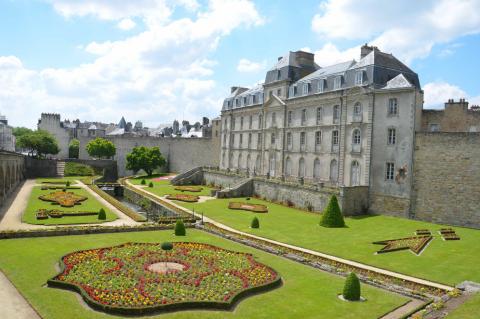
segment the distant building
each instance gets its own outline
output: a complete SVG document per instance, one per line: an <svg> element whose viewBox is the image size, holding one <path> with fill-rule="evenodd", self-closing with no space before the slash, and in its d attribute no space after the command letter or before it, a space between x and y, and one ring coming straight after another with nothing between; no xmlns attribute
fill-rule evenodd
<svg viewBox="0 0 480 319"><path fill-rule="evenodd" d="M15 137L13 134L13 129L12 127L8 125L8 121L6 117L2 115L0 115L0 150L2 150L14 152L15 150Z"/></svg>
<svg viewBox="0 0 480 319"><path fill-rule="evenodd" d="M429 132L480 132L480 107L475 105L470 108L468 106L468 102L463 99L456 101L450 99L445 104L444 109L440 110L433 109L423 110L422 119L422 131Z"/></svg>

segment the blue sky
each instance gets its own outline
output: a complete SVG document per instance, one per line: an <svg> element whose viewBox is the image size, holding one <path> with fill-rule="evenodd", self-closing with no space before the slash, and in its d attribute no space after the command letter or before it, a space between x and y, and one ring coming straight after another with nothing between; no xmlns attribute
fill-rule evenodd
<svg viewBox="0 0 480 319"><path fill-rule="evenodd" d="M64 118L117 122L123 114L129 121L140 120L151 127L177 119L199 120L203 116L213 117L219 114L222 99L233 85L251 86L264 79L265 73L278 57L291 50L304 49L315 53L317 63L323 66L359 57L359 45L368 42L396 55L418 73L425 93L425 108L440 107L447 99L464 97L474 104L480 104L480 83L478 79L480 42L480 0L432 0L416 1L344 0L260 1L238 0L138 0L129 2L117 0L0 0L0 113L6 115L12 125L34 127L41 112L57 112Z"/></svg>

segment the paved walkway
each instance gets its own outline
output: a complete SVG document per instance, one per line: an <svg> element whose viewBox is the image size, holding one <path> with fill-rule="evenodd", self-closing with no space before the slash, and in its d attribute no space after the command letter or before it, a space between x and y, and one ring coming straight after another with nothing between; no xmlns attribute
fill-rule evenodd
<svg viewBox="0 0 480 319"><path fill-rule="evenodd" d="M12 194L10 199L5 204L2 210L0 210L0 230L23 230L42 229L56 227L68 227L73 225L37 225L22 223L22 216L27 206L30 195L34 186L40 186L33 178L25 181L16 195ZM118 219L108 222L97 224L77 224L74 226L133 226L141 224L133 220L108 202L99 195L93 191L84 184L77 180L75 186L81 187L104 206L117 215Z"/></svg>
<svg viewBox="0 0 480 319"><path fill-rule="evenodd" d="M416 299L412 299L412 300L401 307L400 307L380 318L381 319L396 319L401 318L406 314L411 313L409 312L413 311L425 303L424 301Z"/></svg>
<svg viewBox="0 0 480 319"><path fill-rule="evenodd" d="M30 305L17 290L4 274L0 270L0 305L1 313L0 317L8 319L12 318L19 319L35 319L40 318Z"/></svg>

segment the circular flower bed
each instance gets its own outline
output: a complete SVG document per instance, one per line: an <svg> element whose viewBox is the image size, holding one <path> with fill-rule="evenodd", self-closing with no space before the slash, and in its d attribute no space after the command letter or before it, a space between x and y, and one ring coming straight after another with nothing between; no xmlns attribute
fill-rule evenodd
<svg viewBox="0 0 480 319"><path fill-rule="evenodd" d="M260 213L266 213L269 211L268 210L267 206L259 204L254 204L238 202L230 202L228 206L229 209L238 210L243 210L255 212Z"/></svg>
<svg viewBox="0 0 480 319"><path fill-rule="evenodd" d="M203 188L198 186L177 186L173 189L180 191L185 192L183 191L192 192L201 192Z"/></svg>
<svg viewBox="0 0 480 319"><path fill-rule="evenodd" d="M198 202L199 198L199 197L195 195L183 194L171 194L166 196L166 198L170 200L176 200L186 202Z"/></svg>
<svg viewBox="0 0 480 319"><path fill-rule="evenodd" d="M197 308L206 308L227 309L240 298L250 293L270 289L282 283L279 275L271 268L255 261L252 255L225 250L218 247L200 243L176 242L171 251L163 251L159 243L128 243L118 246L74 252L62 257L63 272L47 282L49 286L77 290L89 305L96 309L114 313L139 315L164 310L177 310Z"/></svg>

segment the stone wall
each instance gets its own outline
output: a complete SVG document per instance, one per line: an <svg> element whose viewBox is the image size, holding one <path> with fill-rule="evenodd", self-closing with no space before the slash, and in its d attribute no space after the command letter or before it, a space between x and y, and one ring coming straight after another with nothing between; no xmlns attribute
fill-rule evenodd
<svg viewBox="0 0 480 319"><path fill-rule="evenodd" d="M416 149L414 161L414 179L413 214L415 218L432 222L480 228L480 133L418 133L416 137Z"/></svg>
<svg viewBox="0 0 480 319"><path fill-rule="evenodd" d="M480 110L477 108L469 108L468 102L461 98L460 101L449 100L445 105L444 110L423 110L422 115L422 131L426 132L435 129L442 132L480 132Z"/></svg>
<svg viewBox="0 0 480 319"><path fill-rule="evenodd" d="M56 177L57 173L57 161L49 159L38 159L26 156L25 158L26 172L26 178L49 177Z"/></svg>
<svg viewBox="0 0 480 319"><path fill-rule="evenodd" d="M20 183L25 177L25 159L23 155L17 153L5 151L0 151L0 207L7 198Z"/></svg>
<svg viewBox="0 0 480 319"><path fill-rule="evenodd" d="M149 147L158 146L168 163L168 170L172 172L181 172L199 166L218 166L219 162L220 147L218 138L197 138L145 137L123 136L106 137L111 140L116 146L117 152L114 158L117 162L119 176L131 175L132 172L126 170L126 156L135 146L145 146ZM80 142L80 159L90 159L85 150L85 145L92 139L88 138L79 138Z"/></svg>
<svg viewBox="0 0 480 319"><path fill-rule="evenodd" d="M65 159L64 162L73 162L82 164L90 166L95 169L101 170L103 176L102 181L107 182L115 182L118 178L118 174L117 165L116 161L112 160L96 160L74 159Z"/></svg>
<svg viewBox="0 0 480 319"><path fill-rule="evenodd" d="M369 208L369 212L375 214L389 215L390 216L407 218L409 216L410 202L409 198L381 194L371 193L370 196Z"/></svg>

